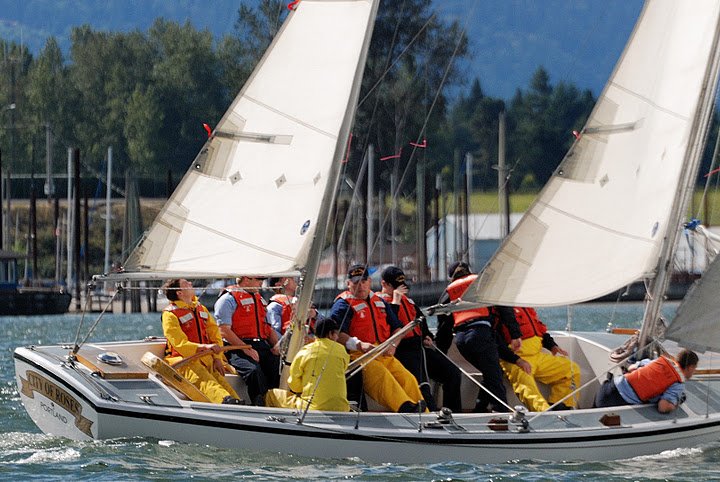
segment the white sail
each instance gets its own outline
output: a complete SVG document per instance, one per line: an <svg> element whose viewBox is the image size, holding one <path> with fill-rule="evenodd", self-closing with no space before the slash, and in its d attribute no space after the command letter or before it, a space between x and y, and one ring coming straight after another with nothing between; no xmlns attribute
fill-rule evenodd
<svg viewBox="0 0 720 482"><path fill-rule="evenodd" d="M374 17L373 2L369 0L303 0L291 14L243 89L224 116L142 241L131 254L124 267L126 275L138 274L148 278L178 275L189 277L232 277L239 274L279 275L296 273L305 266L312 240L318 225L327 221L318 217L327 185L336 182L331 173L332 163L341 163L347 136L346 116L356 101L356 72L364 66L363 49Z"/></svg>
<svg viewBox="0 0 720 482"><path fill-rule="evenodd" d="M720 299L717 292L720 285L720 257L717 257L703 273L702 278L696 282L690 290L677 310L675 317L665 333L666 338L675 341L688 348L702 352L707 350L720 351Z"/></svg>
<svg viewBox="0 0 720 482"><path fill-rule="evenodd" d="M609 293L653 272L657 264L662 241L671 223L670 212L682 175L695 119L706 82L720 8L720 2L709 0L689 1L653 0L646 3L624 52L581 134L537 199L463 298L467 300L494 304L542 306L568 304L585 301Z"/></svg>

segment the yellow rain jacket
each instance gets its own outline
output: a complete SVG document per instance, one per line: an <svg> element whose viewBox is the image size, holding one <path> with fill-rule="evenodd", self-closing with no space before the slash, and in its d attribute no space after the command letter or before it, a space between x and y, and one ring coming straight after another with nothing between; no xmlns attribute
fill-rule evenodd
<svg viewBox="0 0 720 482"><path fill-rule="evenodd" d="M291 392L280 389L273 389L266 394L266 405L303 410L310 404L309 410L340 411L349 411L345 373L349 363L349 356L343 346L329 338L321 338L303 347L296 355L291 365L288 380L288 386Z"/></svg>
<svg viewBox="0 0 720 482"><path fill-rule="evenodd" d="M213 369L213 358L224 360L224 354L212 354L191 362L176 370L200 390L214 403L221 403L224 397L229 395L235 398L240 398L225 379L223 374L219 373ZM162 328L168 344L183 357L166 357L165 361L171 364L195 354L198 350L198 343L191 342L181 328L179 319L171 311L162 311ZM205 327L206 333L211 342L222 346L223 344L219 329L211 313ZM178 307L193 310L200 304L196 297L190 305L180 300L172 302Z"/></svg>

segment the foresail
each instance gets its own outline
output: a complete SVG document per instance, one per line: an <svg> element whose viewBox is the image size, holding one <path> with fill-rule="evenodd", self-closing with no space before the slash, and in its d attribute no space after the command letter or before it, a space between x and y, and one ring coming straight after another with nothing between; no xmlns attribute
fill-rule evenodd
<svg viewBox="0 0 720 482"><path fill-rule="evenodd" d="M718 22L720 3L713 0L682 2L671 0L647 1L624 52L582 132L542 192L463 298L492 304L542 306L569 304L589 300L621 288L655 271L662 240L670 223L670 212L682 175L693 124L698 111Z"/></svg>
<svg viewBox="0 0 720 482"><path fill-rule="evenodd" d="M352 98L353 89L373 11L371 0L303 0L291 14L246 84L222 119L144 238L123 265L128 274L151 273L157 276L176 274L200 277L232 277L238 274L280 275L297 273L305 265L310 245L319 223L327 222L318 216L327 185L336 181L329 175L332 163L342 162L347 133L343 126Z"/></svg>
<svg viewBox="0 0 720 482"><path fill-rule="evenodd" d="M672 322L665 333L665 337L675 341L688 348L703 352L707 350L720 351L720 296L718 296L718 288L720 284L720 257L717 257L703 273L702 278L693 285L679 307Z"/></svg>

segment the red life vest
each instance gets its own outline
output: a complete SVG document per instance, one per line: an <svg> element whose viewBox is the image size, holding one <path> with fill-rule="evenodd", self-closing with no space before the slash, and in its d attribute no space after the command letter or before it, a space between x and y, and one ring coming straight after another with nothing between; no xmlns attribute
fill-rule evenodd
<svg viewBox="0 0 720 482"><path fill-rule="evenodd" d="M467 322L473 321L484 320L493 323L493 317L489 307L482 307L453 312L454 326L457 327ZM461 298L473 281L477 278L477 274L472 274L458 279L452 282L446 289L451 301L455 301Z"/></svg>
<svg viewBox="0 0 720 482"><path fill-rule="evenodd" d="M515 318L520 328L522 340L537 336L542 338L547 331L546 325L539 319L536 311L534 308L522 307L513 307ZM501 324L501 328L504 339L506 343L510 343L511 340L509 332L505 325Z"/></svg>
<svg viewBox="0 0 720 482"><path fill-rule="evenodd" d="M647 365L625 375L626 379L638 396L643 401L647 401L664 393L666 389L676 382L680 383L684 383L684 376L680 367L672 360L666 357L661 356Z"/></svg>
<svg viewBox="0 0 720 482"><path fill-rule="evenodd" d="M272 328L266 321L266 302L259 293L250 293L239 287L234 285L226 288L225 291L230 293L236 301L237 305L232 317L232 330L240 339L268 339Z"/></svg>
<svg viewBox="0 0 720 482"><path fill-rule="evenodd" d="M403 294L398 312L398 318L404 326L416 318L417 312L414 301ZM422 330L420 325L416 325L413 329L407 332L403 338L412 338L416 336L422 336ZM392 300L392 296L383 292L375 293L389 304Z"/></svg>
<svg viewBox="0 0 720 482"><path fill-rule="evenodd" d="M194 310L190 308L180 307L171 302L164 310L170 312L177 317L180 327L190 342L202 344L206 344L211 343L207 334L206 327L209 317L209 313L204 305L198 305ZM166 354L173 356L183 356L178 352L168 343L166 350Z"/></svg>
<svg viewBox="0 0 720 482"><path fill-rule="evenodd" d="M352 319L350 323L349 336L356 337L362 341L372 343L383 343L390 335L390 327L387 321L385 302L375 293L371 293L367 300L360 299L353 296L349 291L345 291L337 296L336 299L344 299L354 311Z"/></svg>
<svg viewBox="0 0 720 482"><path fill-rule="evenodd" d="M275 302L282 305L281 318L281 334L284 334L291 322L292 318L293 307L290 299L287 295L283 294L274 294L270 299L271 302Z"/></svg>

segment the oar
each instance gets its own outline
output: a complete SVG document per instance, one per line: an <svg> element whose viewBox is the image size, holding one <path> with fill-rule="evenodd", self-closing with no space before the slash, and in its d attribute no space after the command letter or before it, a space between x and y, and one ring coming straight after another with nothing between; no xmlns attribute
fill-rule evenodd
<svg viewBox="0 0 720 482"><path fill-rule="evenodd" d="M204 351L200 351L195 354L191 356L178 361L170 365L172 368L176 369L181 367L186 364L199 358L214 353L210 350L206 350ZM222 352L244 349L252 348L252 346L245 344L240 345L234 345L224 346L220 348Z"/></svg>

